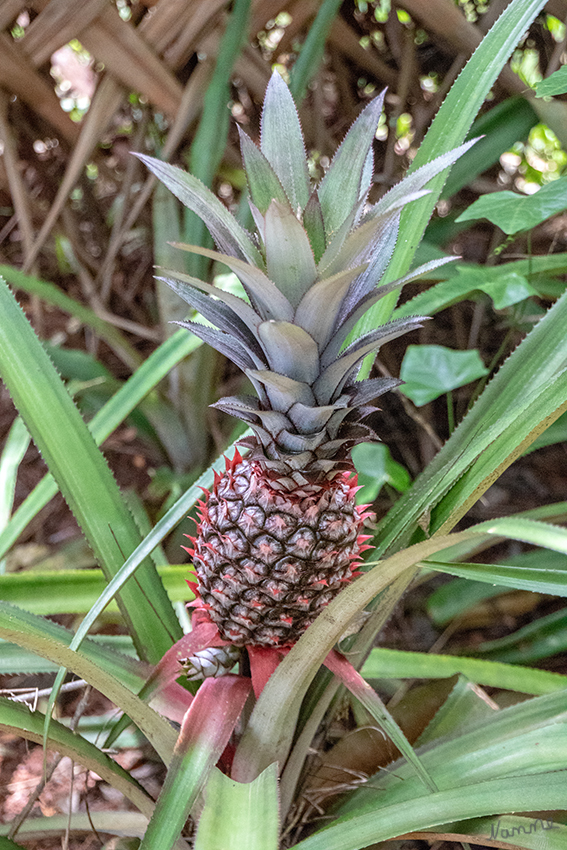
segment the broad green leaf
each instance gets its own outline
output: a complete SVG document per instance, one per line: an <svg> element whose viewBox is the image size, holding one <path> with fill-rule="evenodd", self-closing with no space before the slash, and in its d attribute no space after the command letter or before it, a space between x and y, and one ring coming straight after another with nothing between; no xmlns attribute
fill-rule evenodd
<svg viewBox="0 0 567 850"><path fill-rule="evenodd" d="M368 659L363 666L362 673L366 679L379 679L390 678L411 679L446 678L461 673L474 682L484 686L511 690L526 694L541 695L556 692L567 688L567 677L556 673L476 658L449 656L430 653L411 652L382 648L377 648L372 650Z"/></svg>
<svg viewBox="0 0 567 850"><path fill-rule="evenodd" d="M172 760L153 815L139 850L154 850L158 845L161 850L173 848L199 794L202 790L210 773L227 745L251 688L251 680L229 674L225 677L205 679L185 716Z"/></svg>
<svg viewBox="0 0 567 850"><path fill-rule="evenodd" d="M490 296L494 304L495 309L500 310L518 303L531 296L538 295L537 290L532 287L526 279L514 272L510 272L508 275L502 276L492 281L486 282L480 289Z"/></svg>
<svg viewBox="0 0 567 850"><path fill-rule="evenodd" d="M52 720L48 744L49 748L57 751L93 771L112 787L119 791L144 814L150 818L154 808L153 800L130 774L96 746L81 736L72 732L56 720ZM43 737L43 715L39 712L33 712L25 705L0 697L0 730L14 734L41 744Z"/></svg>
<svg viewBox="0 0 567 850"><path fill-rule="evenodd" d="M291 92L278 72L274 71L266 90L261 123L261 151L277 176L295 214L299 210L303 211L308 202L310 194L310 186L304 141L298 115ZM263 210L259 207L261 212L265 213L269 205L269 198ZM280 199L277 194L273 194L272 198Z"/></svg>
<svg viewBox="0 0 567 850"><path fill-rule="evenodd" d="M358 503L372 503L384 485L388 484L400 492L405 492L411 487L411 480L407 469L393 459L387 446L383 443L373 444L367 443L356 446L352 452L352 458L358 474L358 482L363 488L357 495Z"/></svg>
<svg viewBox="0 0 567 850"><path fill-rule="evenodd" d="M97 659L102 647L96 646L93 652L90 643L85 649L75 650L70 649L70 633L51 622L22 611L15 607L0 601L0 637L39 654L55 663L71 670L101 692L128 715L148 739L167 765L172 754L176 736L170 724L145 704L123 684L123 680L108 672Z"/></svg>
<svg viewBox="0 0 567 850"><path fill-rule="evenodd" d="M484 291L491 296L494 291L500 293L500 279L511 277L512 282L519 277L539 292L538 280L549 273L562 274L567 267L567 255L558 254L505 263L499 266L481 267L477 265L463 264L445 266L436 273L436 277L447 278L424 292L420 293L396 309L393 314L395 318L417 314L432 315L466 298L475 291ZM562 294L563 288L557 297Z"/></svg>
<svg viewBox="0 0 567 850"><path fill-rule="evenodd" d="M567 178L560 178L541 187L538 191L531 195L524 195L509 191L505 191L488 194L483 196L471 204L455 221L459 222L468 221L485 218L502 229L507 234L514 234L531 229L556 214L567 208Z"/></svg>
<svg viewBox="0 0 567 850"><path fill-rule="evenodd" d="M199 820L195 842L195 850L240 850L244 847L248 850L275 850L279 847L278 836L279 821L277 775L276 766L271 765L249 784L242 784L234 781L214 767L204 792L204 806Z"/></svg>
<svg viewBox="0 0 567 850"><path fill-rule="evenodd" d="M124 561L140 542L140 537L111 472L52 364L5 282L0 284L0 309L3 319L0 325L0 373L35 443L59 485L63 495L78 521L108 580L116 573ZM135 579L120 595L119 604L141 657L156 662L181 634L180 626L152 563L147 560Z"/></svg>
<svg viewBox="0 0 567 850"><path fill-rule="evenodd" d="M559 95L567 92L567 66L562 66L548 77L538 82L535 89L537 98Z"/></svg>
<svg viewBox="0 0 567 850"><path fill-rule="evenodd" d="M477 350L459 351L436 345L410 345L406 350L400 371L400 377L405 383L399 388L401 392L412 400L417 406L421 406L458 387L463 386L489 373L481 359Z"/></svg>
<svg viewBox="0 0 567 850"><path fill-rule="evenodd" d="M152 398L151 392L161 380L185 357L202 344L199 339L180 330L153 352L128 380L92 419L87 425L97 445L101 444L124 420L145 397ZM0 557L3 557L29 523L57 492L58 488L52 476L48 473L19 507L4 530L0 531ZM156 407L160 403L156 397Z"/></svg>

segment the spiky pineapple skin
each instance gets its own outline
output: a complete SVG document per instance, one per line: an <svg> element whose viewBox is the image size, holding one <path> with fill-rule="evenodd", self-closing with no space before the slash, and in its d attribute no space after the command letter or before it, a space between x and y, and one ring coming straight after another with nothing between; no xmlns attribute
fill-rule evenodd
<svg viewBox="0 0 567 850"><path fill-rule="evenodd" d="M200 520L191 553L199 581L198 592L222 638L236 646L285 647L294 643L323 609L352 577L361 553L368 548L362 526L369 516L365 506L356 506L354 498L357 488L356 474L342 471L319 488L318 493L287 492L276 489L259 461L242 459L238 453L221 476L217 476L213 489L200 504Z"/></svg>

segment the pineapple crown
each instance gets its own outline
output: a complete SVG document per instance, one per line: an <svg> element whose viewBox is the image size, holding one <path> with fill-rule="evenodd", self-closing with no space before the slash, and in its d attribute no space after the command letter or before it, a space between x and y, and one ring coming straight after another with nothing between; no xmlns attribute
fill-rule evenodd
<svg viewBox="0 0 567 850"><path fill-rule="evenodd" d="M385 343L419 326L424 317L405 318L380 326L345 345L358 320L385 295L452 258L445 258L422 265L401 279L381 283L397 242L401 210L404 205L427 194L426 183L454 162L472 143L465 144L411 173L373 205L366 203L373 175L373 143L383 104L384 92L367 105L350 128L319 185L311 186L301 125L291 94L281 75L272 74L263 105L260 148L240 129L241 150L248 183L251 209L257 233L252 234L242 227L216 196L194 176L164 162L140 154L147 166L185 205L203 219L219 251L191 245L176 246L224 264L240 279L248 301L196 278L176 272L160 277L184 300L203 315L214 327L192 321L178 322L232 360L249 377L259 397L223 398L215 406L249 423L258 440L251 442L267 469L299 471L311 467L330 477L355 443L377 439L374 431L360 421L374 409L368 402L401 383L394 379L355 380L362 360Z"/></svg>

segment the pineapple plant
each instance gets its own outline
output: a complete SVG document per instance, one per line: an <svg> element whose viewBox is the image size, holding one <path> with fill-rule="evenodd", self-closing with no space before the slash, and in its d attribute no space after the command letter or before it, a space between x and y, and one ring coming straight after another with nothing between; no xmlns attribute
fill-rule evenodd
<svg viewBox="0 0 567 850"><path fill-rule="evenodd" d="M385 295L444 261L425 264L401 280L382 281L398 238L401 208L425 194L427 182L455 161L468 145L446 154L408 176L373 205L367 202L373 174L373 141L382 109L383 95L368 104L351 127L318 186L311 185L302 131L291 93L280 74L274 73L267 88L262 115L260 148L240 130L242 153L256 233L250 234L203 184L190 174L150 157L140 157L174 194L205 222L219 250L187 245L177 246L225 264L239 279L247 296L243 299L187 274L169 273L159 277L209 322L205 325L193 320L179 323L232 360L248 377L258 396L222 398L215 406L248 423L254 435L240 441L245 451L236 453L200 504L200 519L190 550L198 580L197 592L224 645L281 648L293 645L329 601L352 579L369 538L363 527L369 511L355 503L357 483L350 450L359 443L379 439L365 419L374 409L374 399L401 383L393 378L356 379L363 359L385 343L421 325L423 316L394 321L348 340L361 317Z"/></svg>

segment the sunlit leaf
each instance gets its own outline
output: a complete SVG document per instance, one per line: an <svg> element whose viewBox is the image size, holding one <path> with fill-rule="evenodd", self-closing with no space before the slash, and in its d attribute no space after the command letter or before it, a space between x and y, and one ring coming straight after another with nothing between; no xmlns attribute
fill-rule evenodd
<svg viewBox="0 0 567 850"><path fill-rule="evenodd" d="M488 372L476 350L466 351L458 351L436 345L422 345L418 346L408 346L400 370L400 377L404 382L399 391L407 396L419 407L447 392L484 376Z"/></svg>

